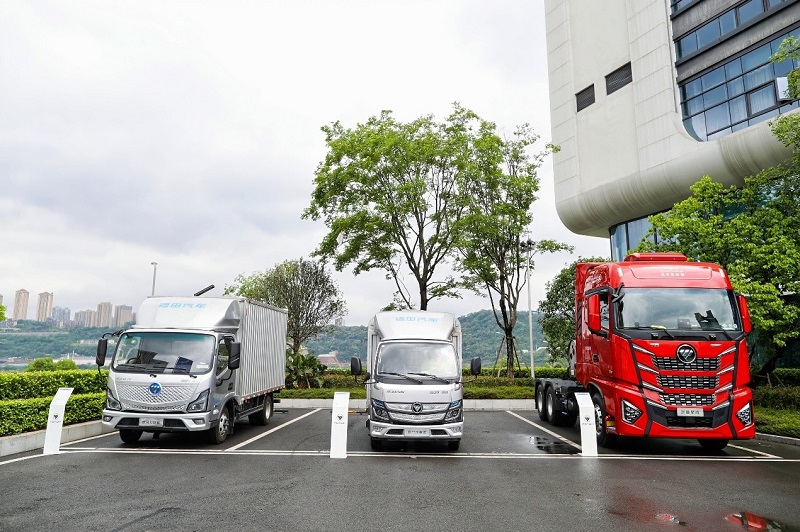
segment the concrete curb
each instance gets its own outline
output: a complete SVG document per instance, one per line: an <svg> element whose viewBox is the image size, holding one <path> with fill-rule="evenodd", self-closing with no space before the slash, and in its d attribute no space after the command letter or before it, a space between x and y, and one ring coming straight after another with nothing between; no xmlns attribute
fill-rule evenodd
<svg viewBox="0 0 800 532"><path fill-rule="evenodd" d="M32 432L3 437L0 438L0 456L5 456L44 448L46 429ZM65 443L106 433L111 432L103 427L100 421L91 421L62 427L62 434L61 443Z"/></svg>

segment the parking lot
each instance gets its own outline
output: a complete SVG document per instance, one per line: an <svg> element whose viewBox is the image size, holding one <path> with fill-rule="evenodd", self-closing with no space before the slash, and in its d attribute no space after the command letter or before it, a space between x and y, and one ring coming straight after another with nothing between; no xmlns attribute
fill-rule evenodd
<svg viewBox="0 0 800 532"><path fill-rule="evenodd" d="M708 452L693 440L626 440L613 450L599 448L599 458L581 456L579 427L555 428L539 421L535 411L467 411L465 434L459 451L448 451L446 444L428 443L389 444L379 451L371 450L363 413L351 411L348 416L347 459L331 459L331 408L294 408L277 411L265 428L237 422L235 432L223 445L208 444L200 434L166 434L156 439L146 433L137 444L124 444L114 433L61 445L61 454L43 456L40 450L1 458L0 530L368 530L401 530L434 527L440 530L540 530L558 527L570 530L637 530L682 523L686 530L742 530L730 517L736 515L759 516L784 530L800 530L800 513L796 505L797 480L800 476L800 447L762 440L734 442L721 452Z"/></svg>

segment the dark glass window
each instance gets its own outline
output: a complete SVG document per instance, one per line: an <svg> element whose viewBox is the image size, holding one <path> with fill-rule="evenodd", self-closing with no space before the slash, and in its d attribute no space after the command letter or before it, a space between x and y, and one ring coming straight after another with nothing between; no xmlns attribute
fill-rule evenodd
<svg viewBox="0 0 800 532"><path fill-rule="evenodd" d="M692 33L687 36L679 40L678 45L678 51L679 57L683 57L697 50L698 48L697 41L697 37L696 33Z"/></svg>
<svg viewBox="0 0 800 532"><path fill-rule="evenodd" d="M703 90L707 91L725 82L725 71L724 66L715 69L701 77L702 82Z"/></svg>
<svg viewBox="0 0 800 532"><path fill-rule="evenodd" d="M728 90L728 97L734 97L744 92L744 85L742 77L738 77L728 82L727 86Z"/></svg>
<svg viewBox="0 0 800 532"><path fill-rule="evenodd" d="M745 98L744 96L740 96L733 99L729 103L729 107L731 119L731 122L735 124L742 121L747 119L747 108Z"/></svg>
<svg viewBox="0 0 800 532"><path fill-rule="evenodd" d="M768 62L771 54L770 46L768 44L759 47L741 57L743 71L749 71Z"/></svg>
<svg viewBox="0 0 800 532"><path fill-rule="evenodd" d="M739 20L739 25L743 25L751 19L754 18L763 12L764 8L762 0L750 0L736 9Z"/></svg>
<svg viewBox="0 0 800 532"><path fill-rule="evenodd" d="M755 115L775 105L776 103L775 89L773 84L770 84L763 88L748 94L748 97L751 113Z"/></svg>
<svg viewBox="0 0 800 532"><path fill-rule="evenodd" d="M773 71L772 64L766 64L744 75L744 85L746 90L751 90L775 78Z"/></svg>
<svg viewBox="0 0 800 532"><path fill-rule="evenodd" d="M595 102L594 85L590 85L590 86L576 94L577 111L580 111L585 108L591 105Z"/></svg>
<svg viewBox="0 0 800 532"><path fill-rule="evenodd" d="M721 16L719 20L721 30L721 34L724 35L733 31L736 27L736 15L734 10L730 10Z"/></svg>
<svg viewBox="0 0 800 532"><path fill-rule="evenodd" d="M720 25L719 20L714 20L697 30L697 42L698 48L702 48L714 42L720 38Z"/></svg>
<svg viewBox="0 0 800 532"><path fill-rule="evenodd" d="M703 97L704 108L709 108L718 104L724 101L728 98L726 85L722 85L705 93Z"/></svg>
<svg viewBox="0 0 800 532"><path fill-rule="evenodd" d="M707 110L705 114L706 116L706 120L707 130L713 132L730 126L730 116L727 102Z"/></svg>

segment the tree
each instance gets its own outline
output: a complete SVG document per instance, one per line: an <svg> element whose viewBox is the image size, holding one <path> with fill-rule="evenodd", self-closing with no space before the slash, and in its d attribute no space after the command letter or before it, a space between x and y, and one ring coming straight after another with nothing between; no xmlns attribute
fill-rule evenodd
<svg viewBox="0 0 800 532"><path fill-rule="evenodd" d="M6 308L4 306L0 305L0 321L5 321L6 319L5 312Z"/></svg>
<svg viewBox="0 0 800 532"><path fill-rule="evenodd" d="M550 281L546 285L545 300L539 302L539 310L543 315L541 319L542 330L550 352L550 362L554 364L568 359L568 352L570 343L575 337L575 287L577 264L589 262L606 262L610 259L594 257L586 258L581 257L564 268Z"/></svg>
<svg viewBox="0 0 800 532"><path fill-rule="evenodd" d="M25 371L29 372L56 371L55 363L53 359L49 357L44 357L42 358L38 358L36 359L28 365Z"/></svg>
<svg viewBox="0 0 800 532"><path fill-rule="evenodd" d="M517 308L521 291L525 285L525 272L529 254L572 250L571 246L551 240L526 241L524 251L520 244L521 237L533 220L529 209L536 199L539 182L536 172L543 159L554 148L548 145L544 152L531 156L528 150L539 138L527 124L519 127L511 140L504 141L494 133L494 124L486 124L487 132L484 138L491 141L480 145L480 149L487 153L481 159L490 163L472 180L464 184L469 200L467 210L459 223L458 249L462 259L457 269L463 273L463 285L479 293L485 292L489 297L497 325L502 330L507 362L506 369L508 378L513 379L516 353L513 331L518 319Z"/></svg>
<svg viewBox="0 0 800 532"><path fill-rule="evenodd" d="M305 340L324 330L334 319L346 315L346 305L338 288L321 263L302 259L296 260L288 260L267 271L246 276L240 273L231 286L226 286L224 293L236 295L264 302L288 310L288 320L287 335L291 340L291 353L297 354Z"/></svg>
<svg viewBox="0 0 800 532"><path fill-rule="evenodd" d="M459 223L467 208L466 183L479 180L485 173L494 173L499 160L499 147L493 126L456 103L450 116L442 123L428 115L404 124L396 120L388 110L351 130L337 122L322 128L326 135L327 155L317 168L310 206L303 212L303 218L323 219L328 230L314 255L325 258L333 258L338 272L351 263L355 275L374 269L384 270L397 289L392 307L428 309L429 301L444 297L458 297L458 283L450 273L441 274L454 251ZM412 288L406 287L404 279L408 272L416 286Z"/></svg>

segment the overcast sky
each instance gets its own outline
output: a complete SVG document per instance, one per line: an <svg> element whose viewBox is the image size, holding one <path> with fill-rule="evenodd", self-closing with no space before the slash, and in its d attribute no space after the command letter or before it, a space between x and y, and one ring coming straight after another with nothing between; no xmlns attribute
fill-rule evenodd
<svg viewBox="0 0 800 532"><path fill-rule="evenodd" d="M70 1L3 0L0 12L0 293L10 317L17 288L31 292L28 319L34 319L38 293L53 292L55 306L92 311L103 301L135 307L150 294L156 261L156 295L189 295L212 283L218 287L207 294L218 295L239 275L264 271L287 259L308 258L324 234L324 224L299 218L309 203L315 169L327 152L321 127L337 120L351 128L386 109L405 122L430 113L443 120L457 101L509 135L519 123L530 123L546 142L550 137L543 2L526 0L314 1ZM575 235L563 227L555 212L550 158L540 170L542 189L534 210L533 239L555 238L575 246L576 253L537 258L532 287L534 309L544 296L544 284L576 256L609 255L608 240ZM349 270L332 274L349 306L345 324L359 325L392 299L393 286L380 271L354 277ZM435 300L430 307L462 315L490 307L489 300L466 294L463 300Z"/></svg>

